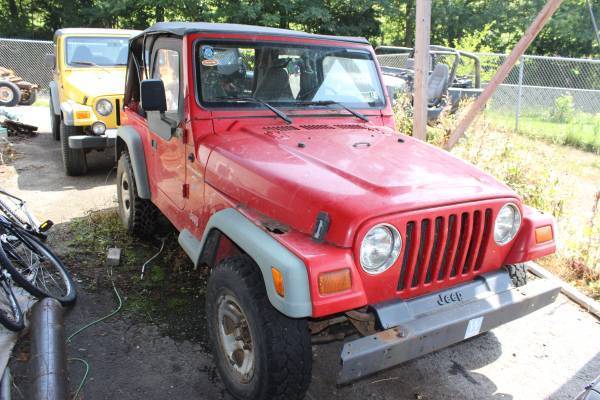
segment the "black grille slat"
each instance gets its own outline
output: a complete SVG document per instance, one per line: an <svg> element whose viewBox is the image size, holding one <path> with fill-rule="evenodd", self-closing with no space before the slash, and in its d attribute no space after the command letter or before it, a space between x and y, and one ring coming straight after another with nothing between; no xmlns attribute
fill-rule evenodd
<svg viewBox="0 0 600 400"><path fill-rule="evenodd" d="M447 237L442 260L442 264L440 268L438 276L438 280L442 280L444 277L448 267L448 257L450 249L451 244L453 240L452 234L456 220L456 215L452 214L449 218Z"/></svg>
<svg viewBox="0 0 600 400"><path fill-rule="evenodd" d="M488 208L485 212L484 224L482 241L481 241L476 260L474 271L478 271L481 267L482 262L485 254L490 236L491 228L492 210Z"/></svg>
<svg viewBox="0 0 600 400"><path fill-rule="evenodd" d="M119 126L121 125L121 112L120 101L117 97L117 99L115 99L115 105L116 121L116 125Z"/></svg>
<svg viewBox="0 0 600 400"><path fill-rule="evenodd" d="M423 261L425 255L424 253L424 249L427 238L427 234L429 226L429 219L425 219L421 221L421 233L417 256L417 260L414 271L411 287L416 287L418 284L420 273L422 267Z"/></svg>
<svg viewBox="0 0 600 400"><path fill-rule="evenodd" d="M427 273L425 283L431 283L432 277L433 269L438 258L437 256L438 254L439 237L441 233L442 218L438 216L435 220L433 245L432 247L431 254L427 268Z"/></svg>
<svg viewBox="0 0 600 400"><path fill-rule="evenodd" d="M463 275L468 272L468 269L473 257L473 253L477 244L478 239L481 233L480 230L480 217L481 213L478 210L473 213L472 224L472 233L471 237L470 242L467 249L467 254L462 270Z"/></svg>
<svg viewBox="0 0 600 400"><path fill-rule="evenodd" d="M466 245L465 241L465 237L467 233L468 229L467 223L469 217L468 213L462 213L461 218L461 228L459 233L459 239L453 263L451 277L455 277L458 273L459 264L461 260L464 249Z"/></svg>
<svg viewBox="0 0 600 400"><path fill-rule="evenodd" d="M407 223L405 240L404 247L405 248L403 258L401 269L400 276L398 283L398 290L402 290L406 287L404 286L406 272L410 255L411 244L413 233L414 226L414 222Z"/></svg>

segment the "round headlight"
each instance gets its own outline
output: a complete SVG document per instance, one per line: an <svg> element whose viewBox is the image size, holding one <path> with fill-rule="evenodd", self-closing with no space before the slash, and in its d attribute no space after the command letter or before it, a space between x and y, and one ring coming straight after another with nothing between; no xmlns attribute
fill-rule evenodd
<svg viewBox="0 0 600 400"><path fill-rule="evenodd" d="M92 132L96 135L100 135L104 134L106 130L106 126L104 123L97 121L92 126Z"/></svg>
<svg viewBox="0 0 600 400"><path fill-rule="evenodd" d="M99 114L103 116L107 116L112 112L113 108L112 104L109 100L105 99L100 99L96 104L96 110Z"/></svg>
<svg viewBox="0 0 600 400"><path fill-rule="evenodd" d="M402 245L402 240L397 229L390 225L386 224L381 224L375 226L368 231L362 242L360 250L360 260L363 270L370 274L376 274L384 272L395 262L399 255Z"/></svg>
<svg viewBox="0 0 600 400"><path fill-rule="evenodd" d="M494 240L499 245L503 245L511 241L515 236L521 224L521 215L516 205L510 203L503 206L496 217L494 229Z"/></svg>

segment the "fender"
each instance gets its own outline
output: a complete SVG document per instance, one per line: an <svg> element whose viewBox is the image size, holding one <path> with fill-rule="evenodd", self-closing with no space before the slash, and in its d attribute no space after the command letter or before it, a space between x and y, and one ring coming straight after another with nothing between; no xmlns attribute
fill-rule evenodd
<svg viewBox="0 0 600 400"><path fill-rule="evenodd" d="M286 316L293 318L300 318L312 316L312 307L307 270L305 264L296 256L237 210L232 208L228 208L217 212L210 217L201 241L197 240L187 229L182 230L179 235L178 242L197 267L210 232L216 229L223 233L250 256L257 264L261 271L269 300L274 307ZM281 271L284 277L285 298L280 296L275 292L271 270L273 266Z"/></svg>
<svg viewBox="0 0 600 400"><path fill-rule="evenodd" d="M133 171L138 194L139 197L143 199L151 199L151 194L147 171L143 144L137 131L132 126L120 126L117 131L116 161L118 159L123 146L118 144L121 139L126 146L130 156Z"/></svg>
<svg viewBox="0 0 600 400"><path fill-rule="evenodd" d="M554 218L550 215L541 212L528 206L524 206L521 226L520 231L515 239L510 252L505 261L506 264L515 264L530 261L556 252L556 226ZM552 231L553 239L547 242L541 243L536 242L535 230L540 227L549 226Z"/></svg>
<svg viewBox="0 0 600 400"><path fill-rule="evenodd" d="M54 113L56 116L60 116L60 106L58 90L57 86L55 81L51 81L49 84L50 96L50 100L52 103Z"/></svg>

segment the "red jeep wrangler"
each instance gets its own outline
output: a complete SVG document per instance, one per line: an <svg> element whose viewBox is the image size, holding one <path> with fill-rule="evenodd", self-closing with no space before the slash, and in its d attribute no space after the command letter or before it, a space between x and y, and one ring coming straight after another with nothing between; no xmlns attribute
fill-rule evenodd
<svg viewBox="0 0 600 400"><path fill-rule="evenodd" d="M226 388L238 399L303 399L311 378L311 343L354 335L343 347L338 382L345 383L485 332L555 301L559 288L541 279L526 284L526 261L555 252L554 219L523 205L518 195L494 178L446 152L395 131L393 115L373 50L366 39L317 35L280 29L226 24L192 23L158 23L130 41L124 109L117 139L119 216L132 234L151 235L159 211L179 230L179 243L198 268L211 268L206 297L206 318L215 361Z"/></svg>

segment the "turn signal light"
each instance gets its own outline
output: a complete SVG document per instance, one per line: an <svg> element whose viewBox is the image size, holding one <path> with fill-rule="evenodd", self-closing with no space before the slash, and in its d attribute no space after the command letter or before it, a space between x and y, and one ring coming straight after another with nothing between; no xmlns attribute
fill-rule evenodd
<svg viewBox="0 0 600 400"><path fill-rule="evenodd" d="M536 242L538 244L544 243L553 240L553 236L552 227L551 225L547 225L542 227L536 228L535 232Z"/></svg>
<svg viewBox="0 0 600 400"><path fill-rule="evenodd" d="M351 288L351 275L349 269L341 269L343 270L338 270L324 273L320 274L318 278L319 293L323 295L331 294L347 290Z"/></svg>
<svg viewBox="0 0 600 400"><path fill-rule="evenodd" d="M90 117L90 112L88 111L75 111L75 118L78 119L89 119Z"/></svg>
<svg viewBox="0 0 600 400"><path fill-rule="evenodd" d="M271 272L272 270L272 275L274 287L276 291L281 297L285 297L285 292L283 276L282 272L276 268L272 267Z"/></svg>

